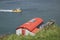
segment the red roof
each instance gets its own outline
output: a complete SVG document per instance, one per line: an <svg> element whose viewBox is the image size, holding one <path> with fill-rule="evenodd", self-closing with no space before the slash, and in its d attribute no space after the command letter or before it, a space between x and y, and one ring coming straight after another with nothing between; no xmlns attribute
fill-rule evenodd
<svg viewBox="0 0 60 40"><path fill-rule="evenodd" d="M32 33L36 33L40 30L37 28L36 28L32 31Z"/></svg>
<svg viewBox="0 0 60 40"><path fill-rule="evenodd" d="M33 31L36 27L42 23L44 21L40 18L33 18L32 20L28 21L28 22L23 24L16 29L23 28L25 28L29 30L29 31Z"/></svg>

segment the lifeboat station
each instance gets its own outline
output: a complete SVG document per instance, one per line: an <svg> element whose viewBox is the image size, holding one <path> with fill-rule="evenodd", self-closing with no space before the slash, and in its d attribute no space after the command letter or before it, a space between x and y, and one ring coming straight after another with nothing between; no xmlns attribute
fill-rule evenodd
<svg viewBox="0 0 60 40"><path fill-rule="evenodd" d="M20 34L24 35L28 35L29 34L33 36L40 30L39 28L42 23L43 23L43 19L41 18L34 18L29 21L23 24L16 28L16 34L18 35L22 35ZM39 27L38 28L38 26L39 26Z"/></svg>

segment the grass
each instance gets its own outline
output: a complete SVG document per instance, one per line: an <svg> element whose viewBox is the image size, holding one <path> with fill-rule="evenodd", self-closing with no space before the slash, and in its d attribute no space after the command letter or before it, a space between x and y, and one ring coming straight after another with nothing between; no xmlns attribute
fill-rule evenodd
<svg viewBox="0 0 60 40"><path fill-rule="evenodd" d="M28 35L26 36L22 36L24 35L17 36L16 34L12 34L4 37L2 38L0 38L0 40L60 40L60 27L59 27L56 25L53 25L49 26L48 28L48 26L43 29L37 33L36 34L35 36Z"/></svg>

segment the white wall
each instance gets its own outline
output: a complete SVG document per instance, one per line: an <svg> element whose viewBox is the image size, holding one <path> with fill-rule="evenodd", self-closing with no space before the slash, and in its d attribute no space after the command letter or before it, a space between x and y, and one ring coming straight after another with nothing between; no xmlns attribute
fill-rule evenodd
<svg viewBox="0 0 60 40"><path fill-rule="evenodd" d="M35 34L31 32L26 29L24 29L25 31L25 35L30 35L34 36ZM21 35L22 33L22 28L18 29L17 28L16 33L17 35Z"/></svg>

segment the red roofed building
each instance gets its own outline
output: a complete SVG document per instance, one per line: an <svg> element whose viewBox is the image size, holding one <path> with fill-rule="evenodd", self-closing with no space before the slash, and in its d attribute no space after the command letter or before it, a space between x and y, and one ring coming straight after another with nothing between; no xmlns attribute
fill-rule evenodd
<svg viewBox="0 0 60 40"><path fill-rule="evenodd" d="M41 18L33 18L33 19L23 24L17 28L16 29L16 34L18 35L23 34L21 35L26 35L30 34L31 35L35 35L35 32L36 34L38 30L39 32L39 28L36 27L44 22L43 21Z"/></svg>

